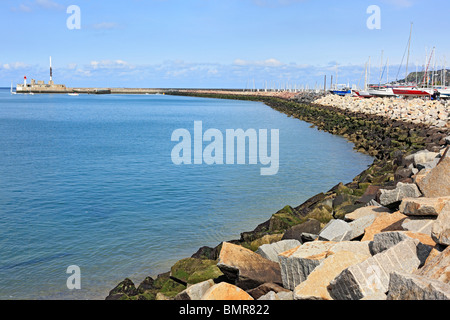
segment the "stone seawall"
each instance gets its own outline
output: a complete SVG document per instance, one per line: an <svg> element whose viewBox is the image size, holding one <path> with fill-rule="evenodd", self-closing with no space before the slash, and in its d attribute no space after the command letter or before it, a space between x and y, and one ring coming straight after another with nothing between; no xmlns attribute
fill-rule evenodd
<svg viewBox="0 0 450 320"><path fill-rule="evenodd" d="M297 207L287 206L274 213L269 220L260 224L252 231L241 233L240 239L226 241L213 248L202 247L190 257L179 261L166 273L158 275L155 279L148 277L137 287L127 278L111 291L107 299L195 300L206 299L232 300L263 299L287 300L320 299L405 299L419 297L450 298L449 279L439 273L443 265L448 268L450 236L450 152L448 148L450 141L448 128L396 120L378 115L318 104L302 104L291 100L268 96L245 95L190 91L171 94L260 101L285 114L310 123L318 129L343 136L354 143L357 150L371 155L375 159L372 165L347 184L340 183L331 189L312 197ZM397 259L401 265L385 264L390 259ZM352 288L356 276L361 286ZM354 274L363 267L368 274ZM378 277L378 270L388 277Z"/></svg>

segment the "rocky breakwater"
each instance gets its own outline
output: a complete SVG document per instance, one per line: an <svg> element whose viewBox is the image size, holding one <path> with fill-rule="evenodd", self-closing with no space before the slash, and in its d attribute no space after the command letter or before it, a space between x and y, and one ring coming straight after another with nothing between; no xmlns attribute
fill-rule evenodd
<svg viewBox="0 0 450 320"><path fill-rule="evenodd" d="M240 239L226 241L213 248L203 247L190 257L180 260L172 266L171 270L154 278L148 276L138 287L127 278L111 291L107 299L245 300L362 299L449 299L450 243L450 136L447 128L390 119L381 115L352 111L331 106L305 104L274 98L262 97L258 99L275 109L288 115L311 123L319 129L344 136L353 142L357 150L371 154L375 159L372 165L347 184L339 183L328 191L315 195L297 207L286 206L251 231L241 233Z"/></svg>
<svg viewBox="0 0 450 320"><path fill-rule="evenodd" d="M450 127L450 105L445 101L437 101L418 99L413 99L409 100L397 98L381 98L363 99L347 96L327 95L314 101L315 104L327 106L332 106L340 109L383 116L393 120L397 120L406 121L414 123L423 123L429 125L440 127Z"/></svg>
<svg viewBox="0 0 450 320"><path fill-rule="evenodd" d="M367 184L364 173L347 185L339 184L328 192L312 198L297 208L286 207L273 215L271 219L251 232L242 234L239 240L223 242L215 248L201 248L193 257L181 260L173 266L169 273L161 275L156 279L148 278L136 288L130 280L126 279L111 291L107 299L156 299L201 300L365 300L450 299L450 146L436 152L422 150L396 159L401 174L395 175L391 183Z"/></svg>

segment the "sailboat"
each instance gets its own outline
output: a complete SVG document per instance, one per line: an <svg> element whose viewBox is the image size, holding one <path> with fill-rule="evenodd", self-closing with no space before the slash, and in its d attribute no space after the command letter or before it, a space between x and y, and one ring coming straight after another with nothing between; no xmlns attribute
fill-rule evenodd
<svg viewBox="0 0 450 320"><path fill-rule="evenodd" d="M427 81L428 69L435 49L434 47L431 54L425 71L423 80L422 87L418 87L417 84L413 86L406 84L408 76L408 67L410 48L411 39L412 23L411 25L411 29L408 44L408 57L406 67L405 84L407 85L393 87L394 94L406 97L430 97L437 91L433 88L426 88L425 86Z"/></svg>
<svg viewBox="0 0 450 320"><path fill-rule="evenodd" d="M428 77L428 70L430 62L434 52L434 47L433 50L430 56L426 69L424 73L424 77L422 83L422 87L415 86L395 87L393 89L394 93L402 96L411 97L430 97L434 94L436 90L433 88L426 88L424 87L428 81L427 79ZM405 80L406 82L406 77Z"/></svg>
<svg viewBox="0 0 450 320"><path fill-rule="evenodd" d="M348 85L339 85L338 82L338 64L336 64L336 83L334 87L334 89L330 90L331 93L337 95L343 96L352 94L352 90L350 89Z"/></svg>
<svg viewBox="0 0 450 320"><path fill-rule="evenodd" d="M10 92L11 94L15 94L17 93L13 91L13 84L11 81L11 87Z"/></svg>
<svg viewBox="0 0 450 320"><path fill-rule="evenodd" d="M365 90L353 90L353 91L358 97L363 98L370 98L373 96L369 93L368 88L368 68L370 68L370 56L368 62L366 62L365 67L364 89ZM359 87L359 84L358 85Z"/></svg>
<svg viewBox="0 0 450 320"><path fill-rule="evenodd" d="M436 89L439 93L440 98L446 99L450 98L450 87L443 86L439 86L434 88L436 88Z"/></svg>
<svg viewBox="0 0 450 320"><path fill-rule="evenodd" d="M368 91L371 96L378 97L395 97L396 95L393 91L392 87L388 85L389 84L383 85L381 84L385 70L387 70L386 75L387 73L387 78L386 83L388 83L389 79L389 59L387 59L385 67L383 69L383 51L381 55L380 70L380 75L379 84L378 86L374 85L371 86Z"/></svg>
<svg viewBox="0 0 450 320"><path fill-rule="evenodd" d="M442 69L441 76L441 85L437 85L433 87L438 91L440 99L446 99L450 98L450 87L449 87L445 84L447 83L446 78L447 69L446 68L446 62L444 58L444 65Z"/></svg>

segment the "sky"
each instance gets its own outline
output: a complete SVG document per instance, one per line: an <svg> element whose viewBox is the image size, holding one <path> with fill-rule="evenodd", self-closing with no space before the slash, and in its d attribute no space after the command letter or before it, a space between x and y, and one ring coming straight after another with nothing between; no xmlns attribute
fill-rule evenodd
<svg viewBox="0 0 450 320"><path fill-rule="evenodd" d="M378 84L380 76L380 65L385 66L389 60L389 73L383 72L384 82L388 74L390 81L404 78L410 27L413 22L408 71L423 70L427 57L435 46L435 53L431 64L439 66L450 65L449 18L450 4L448 0L257 0L81 0L0 0L0 86L5 87L22 82L24 78L49 81L49 56L53 56L53 81L72 87L218 88L232 88L323 87L325 74L329 84L331 76L340 83L363 85L365 66L370 57L370 81ZM69 5L77 5L80 11L79 28L68 28L68 20L73 23L73 11L67 12ZM379 12L368 10L374 6L379 7Z"/></svg>

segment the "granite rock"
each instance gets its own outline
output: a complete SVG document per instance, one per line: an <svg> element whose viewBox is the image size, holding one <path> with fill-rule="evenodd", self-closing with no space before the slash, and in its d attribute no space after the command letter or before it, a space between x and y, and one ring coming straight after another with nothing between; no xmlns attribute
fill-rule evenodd
<svg viewBox="0 0 450 320"><path fill-rule="evenodd" d="M249 294L240 288L234 285L224 282L214 285L207 290L203 295L201 300L231 300L229 301L236 300L243 301L250 300L254 300Z"/></svg>
<svg viewBox="0 0 450 320"><path fill-rule="evenodd" d="M290 240L284 240L280 241L270 244L265 244L261 246L257 249L256 253L260 254L263 257L267 259L277 263L279 262L278 255L279 254L286 251L297 247L301 245L302 244L300 241L292 239L288 239Z"/></svg>
<svg viewBox="0 0 450 320"><path fill-rule="evenodd" d="M427 278L419 275L396 271L390 274L390 279L387 300L450 300L450 285L444 283L436 280Z"/></svg>
<svg viewBox="0 0 450 320"><path fill-rule="evenodd" d="M248 290L256 287L264 283L271 282L280 284L282 283L280 267L278 263L271 261L252 251L241 246L225 242L224 242L220 253L217 265L222 272L236 285L245 290Z"/></svg>
<svg viewBox="0 0 450 320"><path fill-rule="evenodd" d="M411 273L416 270L420 264L420 260L417 255L417 245L419 241L415 239L409 239L403 241L388 249L367 259L360 263L350 266L339 274L330 284L328 288L331 297L336 300L358 300L371 295L379 293L387 293L389 284L389 276L392 272L397 271Z"/></svg>

